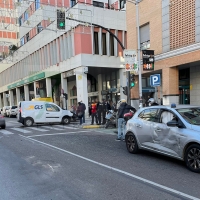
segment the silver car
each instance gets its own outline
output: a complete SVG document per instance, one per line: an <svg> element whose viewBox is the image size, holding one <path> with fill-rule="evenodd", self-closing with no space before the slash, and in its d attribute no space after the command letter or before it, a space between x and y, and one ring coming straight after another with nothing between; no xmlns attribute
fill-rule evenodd
<svg viewBox="0 0 200 200"><path fill-rule="evenodd" d="M126 143L127 150L131 153L137 153L139 149L142 149L151 151L168 156L170 156L184 161L189 169L194 172L200 172L200 106L180 105L177 106L173 103L172 106L155 106L143 108L138 110L133 117L127 122L125 139Z"/></svg>

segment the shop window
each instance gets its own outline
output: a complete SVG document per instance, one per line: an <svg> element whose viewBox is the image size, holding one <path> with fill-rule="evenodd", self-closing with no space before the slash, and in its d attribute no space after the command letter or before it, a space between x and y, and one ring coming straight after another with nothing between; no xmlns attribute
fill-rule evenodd
<svg viewBox="0 0 200 200"><path fill-rule="evenodd" d="M102 33L102 55L107 55L106 41L106 33Z"/></svg>
<svg viewBox="0 0 200 200"><path fill-rule="evenodd" d="M99 54L99 45L98 36L98 32L94 32L94 54Z"/></svg>
<svg viewBox="0 0 200 200"><path fill-rule="evenodd" d="M77 96L77 89L75 85L74 85L72 89L70 89L70 96Z"/></svg>
<svg viewBox="0 0 200 200"><path fill-rule="evenodd" d="M114 56L114 39L113 35L110 34L110 56Z"/></svg>

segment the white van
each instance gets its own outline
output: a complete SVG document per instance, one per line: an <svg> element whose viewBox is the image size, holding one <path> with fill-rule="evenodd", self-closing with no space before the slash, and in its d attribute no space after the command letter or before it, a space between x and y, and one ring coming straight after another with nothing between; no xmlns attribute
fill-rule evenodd
<svg viewBox="0 0 200 200"><path fill-rule="evenodd" d="M35 123L58 123L69 124L71 119L71 117L73 114L68 110L64 110L55 104L50 102L38 101L20 101L18 107L18 112L17 116L18 122L20 122L25 126L32 126L34 122Z"/></svg>

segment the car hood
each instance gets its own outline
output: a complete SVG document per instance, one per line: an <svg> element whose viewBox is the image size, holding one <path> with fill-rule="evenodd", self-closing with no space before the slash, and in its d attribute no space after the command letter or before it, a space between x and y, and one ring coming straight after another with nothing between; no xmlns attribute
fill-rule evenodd
<svg viewBox="0 0 200 200"><path fill-rule="evenodd" d="M199 131L200 134L200 125L191 125L191 129L197 131Z"/></svg>
<svg viewBox="0 0 200 200"><path fill-rule="evenodd" d="M62 110L62 112L64 115L73 116L73 112L72 114L69 110Z"/></svg>

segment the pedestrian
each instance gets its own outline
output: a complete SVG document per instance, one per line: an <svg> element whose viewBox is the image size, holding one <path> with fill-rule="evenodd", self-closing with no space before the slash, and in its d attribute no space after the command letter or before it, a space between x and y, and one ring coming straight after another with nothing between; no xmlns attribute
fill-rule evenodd
<svg viewBox="0 0 200 200"><path fill-rule="evenodd" d="M85 123L85 114L86 106L82 101L81 99L80 103L82 104L84 110L83 113L83 123Z"/></svg>
<svg viewBox="0 0 200 200"><path fill-rule="evenodd" d="M83 106L81 102L78 102L78 106L76 112L77 115L80 121L80 125L82 125L83 121L83 117L84 111L85 111Z"/></svg>
<svg viewBox="0 0 200 200"><path fill-rule="evenodd" d="M97 107L97 111L98 121L98 125L101 125L101 122L103 110L103 103L99 101L98 100Z"/></svg>
<svg viewBox="0 0 200 200"><path fill-rule="evenodd" d="M89 117L92 115L91 110L91 104L93 104L89 102L88 107Z"/></svg>
<svg viewBox="0 0 200 200"><path fill-rule="evenodd" d="M125 99L121 99L121 103L118 110L118 135L116 141L120 141L122 139L124 141L126 127L124 118L124 114L129 112L131 110L135 112L136 112L136 109L131 106L127 104Z"/></svg>
<svg viewBox="0 0 200 200"><path fill-rule="evenodd" d="M103 100L102 98L103 107L102 116L103 120L102 124L103 126L106 122L106 117L105 119L106 115L107 107L107 103L104 98ZM110 109L110 104L109 107Z"/></svg>
<svg viewBox="0 0 200 200"><path fill-rule="evenodd" d="M145 104L146 104L146 108L147 107L149 106L149 102L150 96L148 96Z"/></svg>
<svg viewBox="0 0 200 200"><path fill-rule="evenodd" d="M94 102L94 100L92 100L91 109L91 114L92 118L91 125L95 124L94 123L94 117L96 121L96 124L98 124L97 115L97 104L98 103Z"/></svg>
<svg viewBox="0 0 200 200"><path fill-rule="evenodd" d="M106 107L107 111L111 110L111 106L110 102L112 102L108 100L106 103Z"/></svg>

